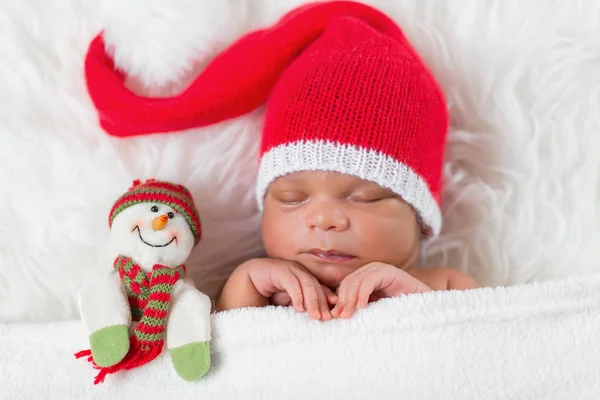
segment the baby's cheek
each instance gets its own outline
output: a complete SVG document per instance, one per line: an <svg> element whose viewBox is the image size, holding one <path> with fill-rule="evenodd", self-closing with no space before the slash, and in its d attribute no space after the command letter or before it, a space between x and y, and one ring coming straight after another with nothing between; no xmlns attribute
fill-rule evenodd
<svg viewBox="0 0 600 400"><path fill-rule="evenodd" d="M293 216L285 216L280 213L270 211L266 206L261 226L261 235L265 249L269 257L289 259L294 257L297 243L302 243L302 238L304 231L302 228L303 220L298 219Z"/></svg>

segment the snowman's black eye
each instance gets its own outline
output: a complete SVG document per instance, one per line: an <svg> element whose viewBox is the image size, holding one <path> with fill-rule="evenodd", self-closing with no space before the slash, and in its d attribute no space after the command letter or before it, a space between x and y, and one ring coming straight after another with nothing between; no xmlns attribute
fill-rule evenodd
<svg viewBox="0 0 600 400"><path fill-rule="evenodd" d="M159 209L158 208L155 204L153 207L152 205L151 211L154 212L158 212Z"/></svg>
<svg viewBox="0 0 600 400"><path fill-rule="evenodd" d="M173 219L175 215L174 214L173 212L169 212L167 215L168 215L169 219Z"/></svg>

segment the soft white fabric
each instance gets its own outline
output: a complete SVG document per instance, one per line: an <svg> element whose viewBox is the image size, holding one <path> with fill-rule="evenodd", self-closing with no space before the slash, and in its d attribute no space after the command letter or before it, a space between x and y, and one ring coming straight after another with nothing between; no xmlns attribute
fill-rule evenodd
<svg viewBox="0 0 600 400"><path fill-rule="evenodd" d="M0 0L0 285L0 321L42 321L77 318L77 290L94 275L109 270L107 216L113 202L135 178L156 177L178 181L191 187L203 218L204 238L189 259L190 273L200 289L214 298L230 270L243 259L260 255L259 216L254 196L261 111L211 127L181 134L122 140L109 139L99 128L81 73L87 44L102 28L107 27L120 64L167 92L178 90L218 51L245 31L269 24L303 0L256 1L252 0L109 0L101 2L74 0ZM597 272L600 249L599 177L600 121L600 2L593 0L568 1L472 0L369 0L398 21L441 83L449 99L452 125L446 163L443 214L444 227L440 238L424 246L424 264L456 267L472 274L485 285L511 284Z"/></svg>
<svg viewBox="0 0 600 400"><path fill-rule="evenodd" d="M186 282L182 281L178 281L173 288L172 297L172 304L168 316L166 332L166 344L167 348L171 349L191 343L210 341L212 336L212 331L210 315L212 306L210 299L207 295L199 291L193 286Z"/></svg>
<svg viewBox="0 0 600 400"><path fill-rule="evenodd" d="M540 399L597 399L600 387L600 280L599 276L533 285L459 292L436 292L384 300L371 305L351 319L325 322L313 321L291 309L274 308L244 309L214 315L213 364L208 374L194 383L186 383L176 375L166 351L155 361L139 369L108 376L102 385L92 385L96 371L83 359L75 359L72 353L87 347L85 331L77 321L42 324L0 324L0 375L3 379L1 398L122 399L333 399Z"/></svg>
<svg viewBox="0 0 600 400"><path fill-rule="evenodd" d="M273 148L264 154L260 162L256 187L258 207L262 208L264 195L270 183L280 176L299 171L324 169L352 175L375 182L381 186L392 190L400 196L417 211L427 230L434 235L438 235L441 227L441 213L437 203L424 180L410 167L387 155L380 152L349 145L322 141L283 144Z"/></svg>
<svg viewBox="0 0 600 400"><path fill-rule="evenodd" d="M102 19L106 34L105 38L108 48L121 70L128 72L129 76L147 84L151 87L150 93L166 93L173 92L188 84L190 79L181 81L181 76L190 76L201 69L213 55L236 38L248 26L254 26L254 22L262 10L254 9L253 0L238 1L234 0L150 0L146 1L132 0L105 0L101 2Z"/></svg>
<svg viewBox="0 0 600 400"><path fill-rule="evenodd" d="M108 378L104 386L92 387L95 371L83 360L75 360L71 353L88 347L82 322L25 323L78 318L76 292L89 279L109 269L107 216L113 202L135 178L164 178L184 183L192 190L203 218L204 238L187 263L198 287L214 297L231 268L244 259L260 254L259 217L254 195L262 109L236 120L182 134L121 140L110 139L100 130L85 88L81 67L88 43L105 26L119 65L140 81L152 82L149 94L172 93L182 89L216 52L242 33L270 23L303 0L108 0L101 2L74 0L0 0L0 320L24 322L0 325L1 398L235 398L486 398L595 399L600 391L599 278L456 293L434 293L378 302L349 321L313 322L291 311L268 309L235 311L215 317L212 372L196 384L188 384L179 379L165 356L139 370ZM449 99L452 124L445 171L444 226L441 236L424 247L424 264L458 267L472 274L483 284L511 284L599 272L600 252L599 205L600 137L600 5L599 1L504 0L369 0L398 21L441 83Z"/></svg>
<svg viewBox="0 0 600 400"><path fill-rule="evenodd" d="M116 270L111 272L99 275L82 287L78 293L79 318L86 329L87 334L89 335L101 329L114 325L122 325L129 326L132 321L132 317L125 289Z"/></svg>
<svg viewBox="0 0 600 400"><path fill-rule="evenodd" d="M136 323L132 323L131 313L124 287L117 273L111 272L97 277L83 286L78 293L79 317L88 335L112 325L128 325L132 334L135 328ZM167 347L170 349L194 342L205 342L211 339L210 313L213 307L209 297L195 288L193 283L180 280L173 287L171 295L171 301L167 323Z"/></svg>

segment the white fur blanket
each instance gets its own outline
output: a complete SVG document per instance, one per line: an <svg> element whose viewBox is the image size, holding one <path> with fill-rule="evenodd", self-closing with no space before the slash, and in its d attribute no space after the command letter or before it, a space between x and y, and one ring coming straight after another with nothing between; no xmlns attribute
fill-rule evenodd
<svg viewBox="0 0 600 400"><path fill-rule="evenodd" d="M136 177L177 180L191 188L203 218L205 236L189 260L190 273L199 287L215 298L229 271L243 259L260 255L259 217L253 197L261 111L215 126L180 134L120 141L110 139L100 128L85 89L82 66L88 43L100 29L111 27L121 66L144 81L181 86L216 53L242 33L269 24L304 0L102 0L0 0L0 323L0 398L237 398L459 398L566 399L599 398L600 279L592 274L600 272L600 194L598 183L600 167L600 3L596 0L565 1L541 0L367 0L397 20L440 81L448 97L452 121L445 172L444 229L440 237L423 248L423 263L463 269L487 285L528 284L507 289L484 289L462 293L435 293L379 302L350 320L319 324L283 310L244 310L215 316L215 363L209 376L194 385L179 381L165 359L121 377L109 376L104 386L92 387L94 371L71 354L87 345L78 317L76 291L94 275L110 268L105 253L108 237L107 214L114 200ZM529 282L558 279L538 286Z"/></svg>
<svg viewBox="0 0 600 400"><path fill-rule="evenodd" d="M307 0L104 0L100 2L76 0L0 0L0 305L0 321L49 321L77 318L76 292L83 284L112 265L105 255L108 239L107 215L114 201L134 179L151 177L178 181L190 187L203 219L204 237L187 264L196 285L215 299L229 271L244 259L260 255L259 216L253 194L262 110L215 126L184 133L114 141L100 129L83 79L83 61L89 41L105 27L117 51L117 63L144 81L182 86L223 47L245 32L273 23L284 13ZM599 272L600 246L598 172L600 168L600 73L600 3L596 0L566 1L522 0L367 0L396 20L433 70L447 94L451 117L446 168L442 235L423 249L423 264L460 268L487 285L508 285Z"/></svg>
<svg viewBox="0 0 600 400"><path fill-rule="evenodd" d="M214 318L213 369L197 382L187 383L178 378L166 355L137 370L107 376L105 382L96 386L92 384L96 371L83 359L75 360L73 353L87 346L85 332L78 321L43 324L0 324L0 375L3 381L0 398L120 399L316 399L544 399L597 399L600 386L600 275L589 278L511 287L460 292L436 292L384 300L373 304L350 319L321 323L288 309L246 309L216 314Z"/></svg>

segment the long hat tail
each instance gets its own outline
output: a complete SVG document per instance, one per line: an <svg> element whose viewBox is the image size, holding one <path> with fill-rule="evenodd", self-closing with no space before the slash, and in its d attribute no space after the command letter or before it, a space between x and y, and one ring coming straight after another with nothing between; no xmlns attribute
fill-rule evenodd
<svg viewBox="0 0 600 400"><path fill-rule="evenodd" d="M383 33L399 40L405 40L402 30L388 17L372 7L352 1L315 2L299 7L286 14L273 26L248 33L217 55L192 83L179 95L167 98L146 98L134 94L125 85L126 75L118 70L106 50L102 32L97 35L89 47L85 62L85 75L89 94L97 110L100 124L108 134L121 137L171 132L206 126L243 115L257 108L266 101L279 76L292 61L324 31L330 21L338 17L354 17L359 18Z"/></svg>

